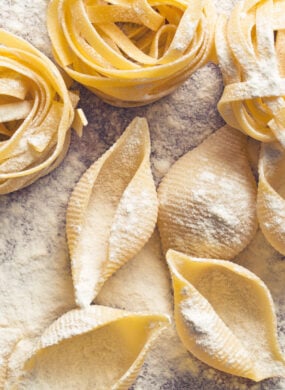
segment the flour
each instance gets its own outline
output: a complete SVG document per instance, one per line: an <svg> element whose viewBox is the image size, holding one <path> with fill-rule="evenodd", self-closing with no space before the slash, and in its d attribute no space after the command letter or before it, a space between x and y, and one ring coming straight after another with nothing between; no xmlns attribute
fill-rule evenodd
<svg viewBox="0 0 285 390"><path fill-rule="evenodd" d="M80 139L73 133L70 150L63 163L52 173L25 189L9 195L0 197L1 230L0 245L0 325L14 327L17 335L38 336L57 318L74 307L73 288L65 234L65 218L67 203L74 186L84 171L110 147L135 116L146 116L149 124L152 142L152 159L156 181L159 182L173 162L200 143L224 123L216 109L223 87L220 71L216 65L209 64L196 72L170 96L145 107L126 109L114 108L104 103L83 87L77 86L81 93L80 106L84 108L89 124ZM133 390L202 390L285 390L285 381L276 379L258 384L219 372L200 362L185 350L173 327L161 337L160 341L147 356L145 364L134 386ZM97 299L100 303L131 310L149 310L172 313L173 305L169 273L159 247L159 241L152 239L150 246L146 248L105 283ZM277 309L280 341L285 352L284 325L285 295L284 282L285 275L284 260L265 241L260 232L244 253L239 256L238 261L258 274L267 284L272 292ZM51 49L45 26L45 11L49 0L1 0L0 13L0 26L25 38L50 57ZM25 379L29 390L34 386L39 390L34 381L46 379L39 363L31 376ZM233 2L229 0L214 0L220 12L230 11ZM87 366L91 370L92 361L91 348L86 351L88 361ZM63 370L54 364L54 368L61 376ZM71 359L61 350L61 358ZM1 331L1 340L7 339Z"/></svg>

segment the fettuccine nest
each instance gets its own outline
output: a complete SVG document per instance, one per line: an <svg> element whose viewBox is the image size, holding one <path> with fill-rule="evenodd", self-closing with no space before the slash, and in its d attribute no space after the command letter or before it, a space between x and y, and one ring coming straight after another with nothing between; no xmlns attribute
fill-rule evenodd
<svg viewBox="0 0 285 390"><path fill-rule="evenodd" d="M70 127L72 126L80 132L83 125L86 121L82 111L74 109L78 101L78 97L76 93L69 92L59 71L50 60L27 42L5 31L0 28L0 60L1 64L0 71L0 194L8 193L24 187L30 184L40 177L50 172L61 162L67 151L70 140Z"/></svg>
<svg viewBox="0 0 285 390"><path fill-rule="evenodd" d="M214 48L213 42L215 23L215 10L210 0L197 0L193 1L181 0L112 0L107 2L99 0L52 0L49 7L48 16L48 28L53 47L54 55L59 65L74 79L86 86L105 101L116 106L138 106L150 103L170 93L189 77L196 70L207 62L213 54Z"/></svg>

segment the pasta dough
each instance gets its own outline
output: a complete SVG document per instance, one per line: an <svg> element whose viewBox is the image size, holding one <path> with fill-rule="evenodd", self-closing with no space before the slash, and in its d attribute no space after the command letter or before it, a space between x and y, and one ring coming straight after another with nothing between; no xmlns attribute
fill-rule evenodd
<svg viewBox="0 0 285 390"><path fill-rule="evenodd" d="M170 93L196 70L213 57L214 45L215 10L210 0L198 0L192 1L174 0L134 0L89 1L83 0L51 0L48 15L48 29L53 46L54 56L61 67L74 79L86 86L108 103L119 106L132 106L143 105L154 101Z"/></svg>
<svg viewBox="0 0 285 390"><path fill-rule="evenodd" d="M195 149L189 152L177 161L170 169L162 181L158 189L159 205L158 225L164 250L173 249L198 257L220 258L231 259L247 246L254 235L257 227L256 209L256 185L250 167L246 150L246 137L239 132L229 127L225 126L209 137Z"/></svg>
<svg viewBox="0 0 285 390"><path fill-rule="evenodd" d="M88 306L96 296L106 279L130 259L138 253L151 236L156 224L158 205L156 190L151 171L149 158L150 152L150 142L147 121L143 118L135 118L115 144L97 161L86 171L76 186L69 202L67 213L67 237L71 260L76 303L80 306Z"/></svg>
<svg viewBox="0 0 285 390"><path fill-rule="evenodd" d="M276 143L262 145L261 154L259 165L259 178L257 204L257 208L259 223L263 233L270 244L278 251L285 256L285 188L283 176L284 176L285 160L284 150L280 144Z"/></svg>
<svg viewBox="0 0 285 390"><path fill-rule="evenodd" d="M61 389L72 390L79 389L83 390L92 389L128 389L134 381L148 351L161 332L166 328L169 322L166 316L153 313L133 313L101 306L91 306L85 309L76 309L65 314L52 324L37 340L23 340L19 342L9 359L8 378L5 389L25 389L34 390L47 388L57 390Z"/></svg>
<svg viewBox="0 0 285 390"><path fill-rule="evenodd" d="M209 365L225 372L259 381L269 377L278 376L285 376L285 361L278 344L276 326L276 320L273 302L269 291L263 282L255 275L246 269L228 261L189 257L181 253L170 250L167 254L167 259L171 272L174 292L175 312L175 320L178 334L187 349L197 357Z"/></svg>
<svg viewBox="0 0 285 390"><path fill-rule="evenodd" d="M239 1L231 13L229 20L222 16L217 23L216 42L216 48L220 67L223 75L225 87L221 99L218 104L218 110L228 124L261 141L267 142L277 140L284 146L285 142L285 54L285 2L277 0L272 1L252 0Z"/></svg>
<svg viewBox="0 0 285 390"><path fill-rule="evenodd" d="M73 124L79 133L86 121L82 111L78 110L74 113L74 106L78 103L78 98L75 93L68 92L67 88L60 73L50 60L27 42L5 31L0 28L0 160L0 195L17 190L30 184L40 177L50 172L62 161L68 149L70 138L70 128Z"/></svg>

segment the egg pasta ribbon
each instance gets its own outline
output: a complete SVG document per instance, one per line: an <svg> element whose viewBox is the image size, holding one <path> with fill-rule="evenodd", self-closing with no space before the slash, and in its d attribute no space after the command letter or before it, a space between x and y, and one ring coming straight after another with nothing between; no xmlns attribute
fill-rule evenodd
<svg viewBox="0 0 285 390"><path fill-rule="evenodd" d="M256 184L250 168L246 147L246 138L241 132L226 126L216 131L197 147L187 153L175 162L161 182L158 191L159 204L158 225L164 251L174 249L198 257L218 258L231 259L247 246L255 234L257 226L256 209Z"/></svg>
<svg viewBox="0 0 285 390"><path fill-rule="evenodd" d="M75 187L69 202L67 213L67 224L66 229L71 262L76 301L79 306L88 306L96 296L106 279L110 277L115 271L139 252L150 237L156 225L158 204L156 190L151 171L149 158L150 152L150 142L147 121L143 118L135 118L115 144L85 172Z"/></svg>
<svg viewBox="0 0 285 390"><path fill-rule="evenodd" d="M228 20L223 15L216 24L216 47L218 59L223 76L225 87L221 99L218 104L218 110L227 123L256 139L265 142L277 140L284 146L285 142L285 51L285 2L277 0L245 0L237 3Z"/></svg>
<svg viewBox="0 0 285 390"><path fill-rule="evenodd" d="M285 165L285 155L283 147L278 143L270 143L262 145L259 166L259 178L257 202L257 213L260 226L264 235L270 244L278 251L285 256L285 182L283 178Z"/></svg>
<svg viewBox="0 0 285 390"><path fill-rule="evenodd" d="M12 192L28 185L55 168L63 159L68 149L70 138L70 130L72 126L80 133L86 120L82 110L73 110L79 99L75 92L68 91L61 74L54 64L44 55L27 42L0 28L0 194Z"/></svg>
<svg viewBox="0 0 285 390"><path fill-rule="evenodd" d="M151 313L132 312L101 306L91 306L85 309L75 309L66 313L49 326L38 339L22 339L15 348L9 359L8 370L8 379L6 383L6 389L19 389L24 387L34 390L46 387L53 390L74 388L87 389L98 389L127 390L135 380L149 350L164 329L166 329L169 323L168 317L161 314Z"/></svg>
<svg viewBox="0 0 285 390"><path fill-rule="evenodd" d="M53 47L54 55L58 63L71 77L84 85L108 103L119 106L136 106L150 103L170 93L196 70L203 65L213 57L214 28L215 24L215 10L210 0L196 0L192 1L178 0L133 0L90 1L82 0L51 0L48 11L48 29Z"/></svg>
<svg viewBox="0 0 285 390"><path fill-rule="evenodd" d="M186 348L199 359L218 370L257 381L276 376L285 377L285 361L278 344L274 305L269 291L265 284L254 274L245 268L228 261L190 257L181 253L170 250L167 254L167 260L171 273L174 293L175 321L178 334Z"/></svg>

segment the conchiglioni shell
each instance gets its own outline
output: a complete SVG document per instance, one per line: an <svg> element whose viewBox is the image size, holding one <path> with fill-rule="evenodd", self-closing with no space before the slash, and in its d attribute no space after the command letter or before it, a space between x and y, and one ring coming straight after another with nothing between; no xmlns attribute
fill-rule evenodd
<svg viewBox="0 0 285 390"><path fill-rule="evenodd" d="M158 204L156 190L151 171L149 158L150 150L150 142L147 121L143 118L135 118L113 147L108 151L86 171L76 186L69 202L67 213L67 236L72 266L72 272L77 305L84 306L89 305L95 297L105 280L130 259L137 254L150 237L156 224Z"/></svg>
<svg viewBox="0 0 285 390"><path fill-rule="evenodd" d="M228 261L196 258L187 256L181 253L170 250L167 255L167 259L170 269L173 283L175 306L175 320L178 334L187 349L202 361L215 368L225 372L258 381L275 376L285 376L285 361L278 344L276 328L276 320L273 302L269 291L263 282L256 275L244 268Z"/></svg>
<svg viewBox="0 0 285 390"><path fill-rule="evenodd" d="M270 244L278 251L285 256L285 182L284 176L285 168L285 152L281 145L276 143L262 145L259 167L259 178L257 202L257 211L259 223L263 233Z"/></svg>
<svg viewBox="0 0 285 390"><path fill-rule="evenodd" d="M49 389L105 389L128 389L134 381L144 361L146 354L161 332L166 328L169 323L168 317L160 314L150 313L136 313L100 306L91 306L85 309L75 309L65 314L57 320L37 339L31 340L23 339L17 346L9 359L7 389L21 389L26 388L30 390L43 388L47 385Z"/></svg>
<svg viewBox="0 0 285 390"><path fill-rule="evenodd" d="M229 127L225 126L209 137L199 146L182 157L172 166L160 185L158 190L159 206L158 225L164 250L173 249L198 257L220 258L231 259L247 246L254 235L257 227L256 208L256 185L251 171L246 149L246 137L239 132Z"/></svg>

